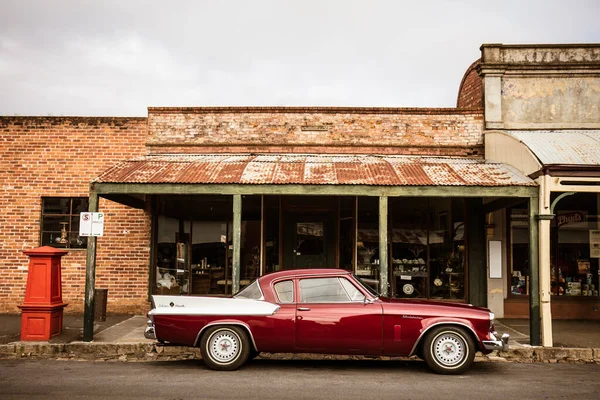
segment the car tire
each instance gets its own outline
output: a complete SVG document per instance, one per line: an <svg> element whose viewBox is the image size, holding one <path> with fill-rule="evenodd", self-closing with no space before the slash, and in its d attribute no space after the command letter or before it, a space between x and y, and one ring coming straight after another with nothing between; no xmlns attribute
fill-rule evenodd
<svg viewBox="0 0 600 400"><path fill-rule="evenodd" d="M440 326L432 329L427 335L423 344L423 358L430 369L439 374L455 375L464 373L472 365L475 355L476 349L470 334L460 327L452 326Z"/></svg>
<svg viewBox="0 0 600 400"><path fill-rule="evenodd" d="M210 369L224 371L236 370L248 360L250 354L251 348L250 342L246 333L242 328L235 326L216 326L208 328L202 337L200 345L201 354L204 362Z"/></svg>

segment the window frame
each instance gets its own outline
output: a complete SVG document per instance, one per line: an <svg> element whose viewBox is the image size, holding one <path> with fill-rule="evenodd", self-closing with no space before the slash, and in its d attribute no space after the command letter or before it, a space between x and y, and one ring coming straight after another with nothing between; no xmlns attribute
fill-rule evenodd
<svg viewBox="0 0 600 400"><path fill-rule="evenodd" d="M84 211L80 212L85 212L89 210L89 197L83 196L42 196L41 199L40 218L39 229L39 242L40 246L48 246L68 250L87 250L87 245L80 247L72 247L71 245L70 238L75 232L79 238L78 232L72 229L73 224L72 222L74 217L78 218L80 214L78 213L74 213L73 204L74 200L83 200L88 204ZM51 242L45 243L44 240L44 233L50 233L51 235L56 231L50 230L44 230L44 223L46 217L54 217L65 218L68 220L67 237L67 242L63 244L59 244ZM68 214L45 212L46 201L51 199L67 199L69 204ZM86 236L83 240L87 240Z"/></svg>
<svg viewBox="0 0 600 400"><path fill-rule="evenodd" d="M364 303L365 299L367 298L365 294L359 289L348 279L344 277L338 276L329 277L325 276L319 277L304 277L298 279L298 304L355 304L359 303L360 304ZM335 279L348 299L349 300L343 301L302 301L302 289L300 285L302 280L313 280L316 279ZM348 283L355 287L355 289L363 295L364 299L360 301L353 301L347 292L346 288L342 285L341 279L347 279Z"/></svg>

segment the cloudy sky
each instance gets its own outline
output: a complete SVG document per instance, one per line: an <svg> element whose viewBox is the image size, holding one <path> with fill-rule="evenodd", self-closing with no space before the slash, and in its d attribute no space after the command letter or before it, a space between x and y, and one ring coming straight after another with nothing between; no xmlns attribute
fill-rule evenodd
<svg viewBox="0 0 600 400"><path fill-rule="evenodd" d="M230 105L444 107L455 107L458 86L467 67L478 57L481 43L575 43L600 42L600 0L514 0L490 1L474 0L418 1L350 0L144 1L122 0L85 1L1 0L0 8L0 115L79 115L146 116L148 106L226 106Z"/></svg>

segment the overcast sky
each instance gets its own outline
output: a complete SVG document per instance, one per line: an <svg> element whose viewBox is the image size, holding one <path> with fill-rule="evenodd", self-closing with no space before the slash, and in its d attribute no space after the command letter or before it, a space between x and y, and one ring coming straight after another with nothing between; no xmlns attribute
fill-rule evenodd
<svg viewBox="0 0 600 400"><path fill-rule="evenodd" d="M480 56L479 46L483 43L573 43L600 42L600 0L486 0L435 1L431 0L391 1L364 0L228 1L137 1L129 0L63 1L1 0L0 5L0 115L71 115L146 116L148 106L379 106L402 107L455 107L458 85L467 67Z"/></svg>

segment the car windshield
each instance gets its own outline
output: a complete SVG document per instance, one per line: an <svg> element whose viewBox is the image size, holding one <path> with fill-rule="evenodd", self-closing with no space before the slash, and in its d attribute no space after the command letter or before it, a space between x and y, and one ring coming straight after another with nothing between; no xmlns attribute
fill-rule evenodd
<svg viewBox="0 0 600 400"><path fill-rule="evenodd" d="M254 280L252 283L237 293L232 297L237 298L244 298L258 300L263 300L264 298L259 286L258 280Z"/></svg>
<svg viewBox="0 0 600 400"><path fill-rule="evenodd" d="M360 283L363 288L367 291L374 297L379 297L380 295L375 289L377 286L379 282L378 280L361 278L355 275L353 275L356 280Z"/></svg>

